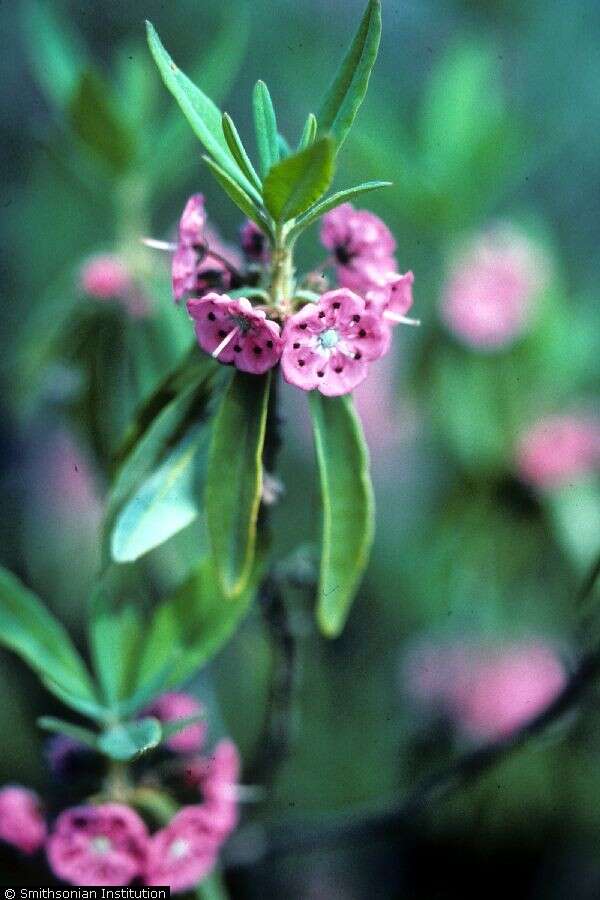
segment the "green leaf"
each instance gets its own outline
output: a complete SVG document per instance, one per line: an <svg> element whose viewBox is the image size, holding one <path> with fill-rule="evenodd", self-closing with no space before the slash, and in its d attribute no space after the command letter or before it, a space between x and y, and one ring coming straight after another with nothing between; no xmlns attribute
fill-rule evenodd
<svg viewBox="0 0 600 900"><path fill-rule="evenodd" d="M187 362L160 387L143 409L133 431L139 439L133 446L118 472L109 497L104 530L104 557L110 562L110 537L120 512L140 487L152 474L164 459L170 447L188 424L198 422L206 413L206 409L223 374L223 368L195 348L196 360L189 369ZM149 423L150 414L156 414L154 419Z"/></svg>
<svg viewBox="0 0 600 900"><path fill-rule="evenodd" d="M314 222L332 209L346 202L351 202L361 195L377 189L391 185L391 182L383 181L374 181L364 183L335 193L329 197L322 200L300 217L295 225L290 229L289 238L292 239L296 237Z"/></svg>
<svg viewBox="0 0 600 900"><path fill-rule="evenodd" d="M308 209L329 187L333 179L335 154L333 140L325 136L304 150L289 157L274 166L266 177L263 190L265 205L276 221L288 221Z"/></svg>
<svg viewBox="0 0 600 900"><path fill-rule="evenodd" d="M263 81L259 80L256 84L253 93L253 112L257 144L259 155L261 176L265 177L273 165L279 161L279 148L277 124L273 104L267 86Z"/></svg>
<svg viewBox="0 0 600 900"><path fill-rule="evenodd" d="M155 678L168 668L170 672L168 686L173 688L185 682L216 654L234 631L246 613L253 598L264 569L264 551L260 547L257 552L253 571L244 591L235 598L228 598L224 596L211 558L205 558L186 582L173 596L157 607L144 641L144 650L138 674L138 683L143 684Z"/></svg>
<svg viewBox="0 0 600 900"><path fill-rule="evenodd" d="M317 119L321 133L333 133L338 150L350 129L366 93L371 72L377 56L381 33L381 0L370 0L352 44L341 65L335 78L323 100Z"/></svg>
<svg viewBox="0 0 600 900"><path fill-rule="evenodd" d="M313 113L309 113L298 145L298 151L304 150L314 142L316 136L318 125L316 117Z"/></svg>
<svg viewBox="0 0 600 900"><path fill-rule="evenodd" d="M262 459L271 376L270 372L261 377L236 372L215 419L208 461L205 498L207 524L212 554L218 576L226 596L235 596L244 590L252 569L256 539L257 522L262 486Z"/></svg>
<svg viewBox="0 0 600 900"><path fill-rule="evenodd" d="M342 629L356 590L367 563L373 536L374 505L369 471L368 454L361 428L350 397L327 398L314 391L309 397L320 477L323 514L322 541L317 617L322 631L329 636L336 636Z"/></svg>
<svg viewBox="0 0 600 900"><path fill-rule="evenodd" d="M248 179L256 187L259 192L262 190L262 184L244 147L238 132L232 119L227 113L224 113L222 119L222 126L224 135L231 153L239 166L241 170Z"/></svg>
<svg viewBox="0 0 600 900"><path fill-rule="evenodd" d="M205 451L208 440L208 427L199 426L188 433L170 453L165 460L139 488L121 510L116 519L111 541L111 551L114 560L119 563L132 562L166 541L196 519L199 513L197 500L199 485L203 482Z"/></svg>
<svg viewBox="0 0 600 900"><path fill-rule="evenodd" d="M116 174L121 174L131 165L135 154L134 136L110 97L110 89L95 72L88 71L81 78L76 91L69 105L69 115L72 126L79 137L95 155L105 163Z"/></svg>
<svg viewBox="0 0 600 900"><path fill-rule="evenodd" d="M200 713L198 714L173 720L162 724L162 740L165 741L186 729L201 723L206 719L205 713Z"/></svg>
<svg viewBox="0 0 600 900"><path fill-rule="evenodd" d="M229 176L247 192L257 198L256 192L240 170L230 153L222 129L222 114L218 108L175 64L165 49L151 23L147 22L147 36L150 49L165 84L176 100L197 136L210 155Z"/></svg>
<svg viewBox="0 0 600 900"><path fill-rule="evenodd" d="M180 651L178 647L168 646L163 649L167 658L166 662L157 668L156 666L157 658L153 660L154 665L150 676L144 681L136 680L136 688L133 694L118 704L118 712L121 717L131 717L150 704L152 700L166 689L170 682L180 655ZM147 642L143 641L143 658L145 658L147 647ZM140 635L142 635L143 628L140 626Z"/></svg>
<svg viewBox="0 0 600 900"><path fill-rule="evenodd" d="M162 730L160 722L151 716L140 720L116 725L102 733L98 738L97 743L98 749L113 760L127 762L154 748L160 743L162 736Z"/></svg>
<svg viewBox="0 0 600 900"><path fill-rule="evenodd" d="M64 704L83 716L90 718L102 724L109 719L111 715L111 709L107 707L95 700L89 700L80 696L65 688L51 677L45 674L41 674L42 681L47 690L52 693Z"/></svg>
<svg viewBox="0 0 600 900"><path fill-rule="evenodd" d="M279 155L280 159L289 156L291 153L291 149L289 144L285 137L280 133L278 133L278 141Z"/></svg>
<svg viewBox="0 0 600 900"><path fill-rule="evenodd" d="M38 719L37 723L40 728L50 732L64 735L97 751L97 738L96 734L88 729L81 727L55 717L44 716Z"/></svg>
<svg viewBox="0 0 600 900"><path fill-rule="evenodd" d="M96 698L94 687L84 663L72 643L65 629L34 594L24 587L18 579L8 571L0 567L0 644L15 652L35 671L43 678L47 678L60 689L66 690L82 701L95 702Z"/></svg>
<svg viewBox="0 0 600 900"><path fill-rule="evenodd" d="M29 0L21 6L24 31L30 65L40 86L49 98L59 107L64 107L72 97L75 87L86 64L86 52L77 33L70 27L72 23L62 18L56 5L36 0Z"/></svg>
<svg viewBox="0 0 600 900"><path fill-rule="evenodd" d="M216 163L209 156L203 156L203 160L208 166L216 179L227 194L239 209L243 212L245 216L253 221L263 230L269 233L271 229L266 219L259 208L251 198L227 172Z"/></svg>

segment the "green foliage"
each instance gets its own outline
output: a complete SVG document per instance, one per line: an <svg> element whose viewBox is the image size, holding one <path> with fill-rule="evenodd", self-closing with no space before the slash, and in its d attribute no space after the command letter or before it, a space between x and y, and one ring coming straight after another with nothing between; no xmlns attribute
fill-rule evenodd
<svg viewBox="0 0 600 900"><path fill-rule="evenodd" d="M99 750L107 756L116 761L127 762L158 746L162 738L162 730L160 722L151 716L135 721L116 725L106 730L98 737L97 744Z"/></svg>
<svg viewBox="0 0 600 900"><path fill-rule="evenodd" d="M377 56L381 34L381 0L370 0L352 44L323 100L317 116L320 132L331 133L336 141L337 148L341 147L352 125L366 93L371 72Z"/></svg>
<svg viewBox="0 0 600 900"><path fill-rule="evenodd" d="M134 158L135 150L134 138L125 121L111 100L109 88L96 73L89 71L83 74L69 105L69 117L74 131L93 154L110 168L114 174L122 173L130 167Z"/></svg>
<svg viewBox="0 0 600 900"><path fill-rule="evenodd" d="M368 454L360 424L349 397L326 398L313 391L310 395L310 404L320 478L323 516L321 557L317 615L320 628L328 636L338 635L344 624L357 587L366 565L373 536L373 499L368 467Z"/></svg>
<svg viewBox="0 0 600 900"><path fill-rule="evenodd" d="M258 514L262 487L262 460L271 377L270 373L259 377L236 372L215 417L207 467L205 502L207 524L213 561L225 597L235 597L245 590L252 571L256 543Z"/></svg>
<svg viewBox="0 0 600 900"><path fill-rule="evenodd" d="M260 164L260 171L263 178L267 175L270 169L278 162L280 157L277 124L273 104L266 84L259 80L255 86L252 99L255 131Z"/></svg>
<svg viewBox="0 0 600 900"><path fill-rule="evenodd" d="M224 112L222 122L223 132L229 148L238 165L243 173L259 192L262 190L262 184L244 147L238 132L232 119L227 113Z"/></svg>
<svg viewBox="0 0 600 900"><path fill-rule="evenodd" d="M270 227L260 208L251 198L228 173L209 157L203 156L204 161L225 192L244 214L253 221L263 230L269 233Z"/></svg>
<svg viewBox="0 0 600 900"><path fill-rule="evenodd" d="M54 717L46 716L38 718L37 724L40 728L49 732L63 735L88 747L95 750L97 749L97 741L96 734L88 729Z"/></svg>
<svg viewBox="0 0 600 900"><path fill-rule="evenodd" d="M289 235L290 239L295 239L300 233L332 209L344 203L355 201L357 198L364 194L380 188L390 186L392 182L380 181L366 182L357 186L340 191L321 201L299 218L297 222L290 230Z"/></svg>
<svg viewBox="0 0 600 900"><path fill-rule="evenodd" d="M313 113L309 113L306 121L303 130L298 146L298 151L304 150L311 145L314 141L317 133L318 125L316 117Z"/></svg>
<svg viewBox="0 0 600 900"><path fill-rule="evenodd" d="M285 159L271 168L264 181L264 200L267 208L276 221L283 222L294 218L304 212L325 193L333 180L334 170L334 146L330 137L324 137L305 149Z"/></svg>

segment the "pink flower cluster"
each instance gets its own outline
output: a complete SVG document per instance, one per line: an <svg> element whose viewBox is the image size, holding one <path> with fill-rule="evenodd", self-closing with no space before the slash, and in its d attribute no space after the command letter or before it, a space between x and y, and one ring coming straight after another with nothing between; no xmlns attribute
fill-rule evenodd
<svg viewBox="0 0 600 900"><path fill-rule="evenodd" d="M101 301L118 301L133 318L142 318L148 314L148 304L147 300L136 284L123 259L117 255L108 253L94 256L89 259L82 265L79 276L80 288L88 296Z"/></svg>
<svg viewBox="0 0 600 900"><path fill-rule="evenodd" d="M469 737L476 740L493 740L508 736L542 711L556 698L566 683L565 668L553 647L541 641L513 643L503 647L475 643L433 644L419 646L409 656L403 669L403 683L406 690L418 704L443 712Z"/></svg>
<svg viewBox="0 0 600 900"><path fill-rule="evenodd" d="M57 817L49 833L36 794L21 787L6 787L0 791L0 838L30 855L45 846L49 866L57 877L72 885L117 886L129 885L132 881L146 885L169 885L174 893L194 888L215 866L220 848L236 826L240 761L236 746L228 739L221 740L210 754L202 754L206 730L202 723L191 725L169 739L167 747L181 758L182 786L198 799L183 806L162 829L151 833L142 817L130 806L120 802L85 803L65 810ZM173 692L160 696L147 711L166 723L196 715L202 710L196 699L185 693ZM77 745L72 741L68 751L76 751Z"/></svg>
<svg viewBox="0 0 600 900"><path fill-rule="evenodd" d="M448 328L464 343L473 348L490 351L508 346L524 333L534 317L539 296L548 276L547 263L538 249L521 233L508 226L496 226L475 239L459 256L455 262L442 297L441 314Z"/></svg>
<svg viewBox="0 0 600 900"><path fill-rule="evenodd" d="M557 415L543 418L522 436L517 448L516 459L517 469L521 478L526 482L539 489L553 489L597 471L600 466L600 422L588 416L580 415Z"/></svg>
<svg viewBox="0 0 600 900"><path fill-rule="evenodd" d="M395 241L384 223L370 212L356 210L349 204L344 204L324 216L321 237L326 248L332 251L332 259L340 288L324 292L315 302L310 302L288 315L268 306L255 306L245 297L232 298L226 293L234 284L234 279L244 280L222 253L212 256L206 236L206 218L203 196L197 193L188 200L179 224L179 238L173 258L173 290L176 302L187 296L187 309L193 321L199 346L224 364L232 365L244 372L260 375L281 362L283 376L287 382L306 391L318 390L325 395L336 396L350 392L367 377L369 364L384 355L390 347L392 326L402 322L413 322L405 317L412 304L413 273L398 274L395 256ZM270 256L265 237L254 223L247 222L242 229L241 240L246 259L257 265L267 265Z"/></svg>

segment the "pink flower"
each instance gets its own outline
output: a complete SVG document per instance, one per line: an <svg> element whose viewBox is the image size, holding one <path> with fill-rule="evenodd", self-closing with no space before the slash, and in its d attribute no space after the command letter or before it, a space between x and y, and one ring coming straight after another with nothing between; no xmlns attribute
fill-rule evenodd
<svg viewBox="0 0 600 900"><path fill-rule="evenodd" d="M366 307L376 312L392 325L403 323L412 324L419 324L414 320L406 318L406 314L412 306L413 302L412 287L415 279L412 271L405 274L389 273L382 279L380 285L372 288L365 294Z"/></svg>
<svg viewBox="0 0 600 900"><path fill-rule="evenodd" d="M80 273L80 282L82 290L88 295L97 299L108 299L123 298L128 295L132 287L132 281L126 266L118 256L109 254L103 254L91 258L83 266Z"/></svg>
<svg viewBox="0 0 600 900"><path fill-rule="evenodd" d="M39 799L34 792L19 786L6 786L0 790L0 839L28 854L35 853L45 843L47 831L46 825L41 813Z"/></svg>
<svg viewBox="0 0 600 900"><path fill-rule="evenodd" d="M385 224L377 216L366 210L355 210L351 204L347 203L339 206L323 217L321 232L321 240L324 246L332 251L336 265L336 271L339 284L359 293L381 285L381 281L388 274L396 271L397 265L394 255L396 246L394 238Z"/></svg>
<svg viewBox="0 0 600 900"><path fill-rule="evenodd" d="M443 646L433 644L420 646L411 656L403 674L407 690L417 701L446 713L464 733L474 739L494 740L509 735L545 709L556 697L565 685L566 677L564 667L553 648L540 641L514 643L503 648L460 643Z"/></svg>
<svg viewBox="0 0 600 900"><path fill-rule="evenodd" d="M217 237L208 229L203 194L195 194L190 197L186 204L179 223L179 238L172 260L172 284L174 297L177 303L187 294L192 293L199 297L212 290L223 291L228 290L232 282L231 268L228 264L227 251L222 254ZM209 246L213 251L217 256L210 254Z"/></svg>
<svg viewBox="0 0 600 900"><path fill-rule="evenodd" d="M219 843L211 827L209 815L202 805L186 806L178 812L167 826L153 835L149 842L147 866L144 875L144 883L149 886L158 885L169 885L172 891L179 892L195 887L213 868L216 861Z"/></svg>
<svg viewBox="0 0 600 900"><path fill-rule="evenodd" d="M286 321L283 334L282 372L287 382L307 391L317 388L323 395L336 396L348 393L366 377L369 363L385 354L390 345L390 332L378 314L367 309L365 301L348 289L340 289L323 294L317 304L309 303Z"/></svg>
<svg viewBox="0 0 600 900"><path fill-rule="evenodd" d="M264 311L253 307L246 298L232 299L226 295L212 293L201 299L189 299L187 306L188 312L194 320L197 339L200 346L223 364L234 364L239 370L254 374L262 374L277 364L281 355L282 345L279 324L267 319Z"/></svg>
<svg viewBox="0 0 600 900"><path fill-rule="evenodd" d="M600 423L591 418L575 415L558 415L548 417L539 421L527 432L522 436L517 449L517 467L521 478L536 487L543 489L552 489L592 472L600 466Z"/></svg>
<svg viewBox="0 0 600 900"><path fill-rule="evenodd" d="M241 229L241 246L246 257L253 262L264 263L268 261L270 256L269 247L265 235L257 225L251 220L246 220Z"/></svg>
<svg viewBox="0 0 600 900"><path fill-rule="evenodd" d="M47 843L47 853L50 866L56 876L74 885L116 886L129 884L133 878L142 875L145 867L149 836L145 824L135 811L124 805L111 803L97 806L82 806L68 809L59 816Z"/></svg>
<svg viewBox="0 0 600 900"><path fill-rule="evenodd" d="M157 698L146 711L147 715L155 716L162 722L168 723L198 715L202 712L202 706L192 695L182 692L168 692ZM190 726L168 739L166 743L171 750L178 753L194 753L199 751L203 744L206 733L206 727L203 722Z"/></svg>
<svg viewBox="0 0 600 900"><path fill-rule="evenodd" d="M541 255L524 236L505 226L490 229L469 246L456 261L442 299L442 315L449 329L467 345L484 350L491 350L509 345L526 330L532 319L539 294L547 277L547 267Z"/></svg>
<svg viewBox="0 0 600 900"><path fill-rule="evenodd" d="M221 840L225 840L236 827L238 818L237 807L237 784L240 773L240 758L235 744L230 740L225 739L218 743L209 759L206 774L201 786L204 798L204 806L210 818L211 827Z"/></svg>
<svg viewBox="0 0 600 900"><path fill-rule="evenodd" d="M462 728L473 737L490 740L508 736L544 710L557 696L565 685L566 678L563 666L553 650L541 643L514 645L497 655L482 659L475 665L468 686L454 697L455 714Z"/></svg>

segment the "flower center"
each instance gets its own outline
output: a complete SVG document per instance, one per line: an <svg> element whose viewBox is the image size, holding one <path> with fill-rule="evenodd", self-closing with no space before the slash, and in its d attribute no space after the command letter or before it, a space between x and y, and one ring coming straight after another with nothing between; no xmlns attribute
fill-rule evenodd
<svg viewBox="0 0 600 900"><path fill-rule="evenodd" d="M319 340L321 345L324 349L331 349L335 347L338 343L340 339L338 332L333 328L328 329L319 336Z"/></svg>
<svg viewBox="0 0 600 900"><path fill-rule="evenodd" d="M189 844L185 839L179 838L174 841L171 845L169 851L170 856L175 859L180 859L187 855L189 848Z"/></svg>
<svg viewBox="0 0 600 900"><path fill-rule="evenodd" d="M100 855L103 855L110 851L112 846L110 841L107 837L103 836L94 837L90 842L91 849L96 853Z"/></svg>
<svg viewBox="0 0 600 900"><path fill-rule="evenodd" d="M243 315L232 315L230 317L234 324L241 332L243 334L247 333L250 329L251 325L250 321Z"/></svg>

